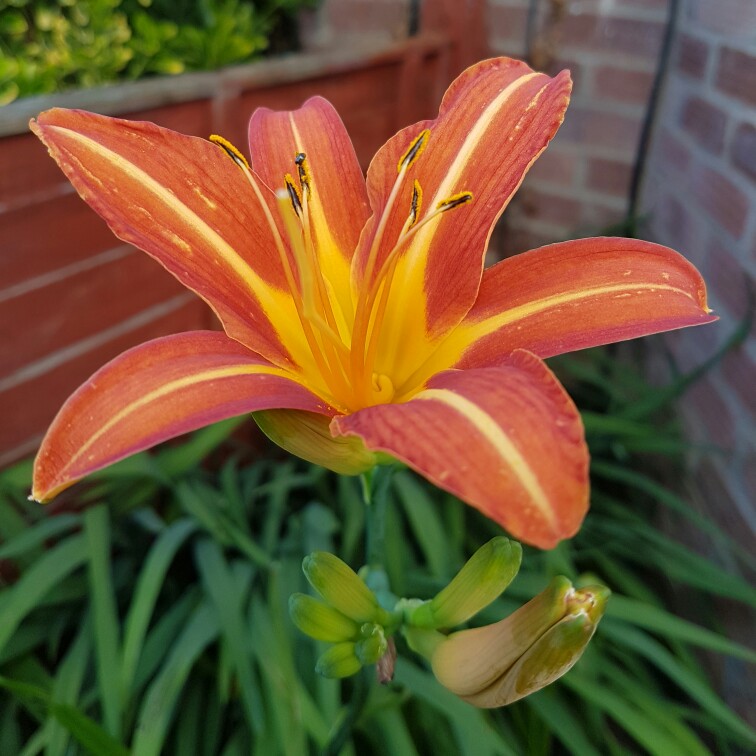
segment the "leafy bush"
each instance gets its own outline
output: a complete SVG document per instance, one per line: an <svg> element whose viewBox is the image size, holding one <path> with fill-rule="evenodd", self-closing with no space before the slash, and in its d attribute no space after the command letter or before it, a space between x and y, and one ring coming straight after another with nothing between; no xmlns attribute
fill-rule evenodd
<svg viewBox="0 0 756 756"><path fill-rule="evenodd" d="M158 0L60 0L53 2L38 0L0 0L0 105L9 103L18 97L52 92L75 87L89 87L118 80L131 80L152 74L173 74L185 71L208 70L252 59L265 51L271 36L291 19L299 8L315 4L317 0L205 0L198 2Z"/></svg>
<svg viewBox="0 0 756 756"><path fill-rule="evenodd" d="M25 501L30 465L10 469L0 479L0 618L0 753L193 754L371 754L657 754L661 756L737 753L756 744L756 734L719 698L696 652L702 650L753 663L756 653L716 632L715 601L726 600L756 607L756 591L746 580L690 550L653 526L658 510L699 530L736 568L754 569L754 556L738 549L713 523L695 514L675 493L638 471L640 456L652 451L674 458L684 446L663 409L695 376L684 376L664 390L654 389L604 350L555 361L582 407L593 458L593 508L579 536L548 553L526 548L520 574L501 599L477 618L481 624L497 620L542 589L552 575L561 573L577 581L597 576L615 592L596 636L579 665L553 686L503 710L478 711L444 690L416 657L402 648L394 682L382 688L368 673L342 682L320 678L313 672L320 645L298 633L286 615L288 595L306 589L300 562L312 550L334 551L356 568L363 562L363 514L357 482L290 459L249 461L250 450L229 435L239 420L210 427L183 443L134 457L97 476L46 511ZM393 590L400 595L432 596L473 551L500 529L474 511L404 470L394 475L385 560ZM679 618L667 608L672 587L684 592L688 606L697 608L696 624Z"/></svg>

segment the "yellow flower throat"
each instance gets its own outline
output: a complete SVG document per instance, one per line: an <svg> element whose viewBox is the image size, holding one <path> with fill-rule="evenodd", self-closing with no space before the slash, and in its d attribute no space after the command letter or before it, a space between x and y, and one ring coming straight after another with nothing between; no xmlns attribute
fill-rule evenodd
<svg viewBox="0 0 756 756"><path fill-rule="evenodd" d="M243 172L255 192L272 233L288 288L295 306L308 352L307 359L297 360L300 355L291 354L300 364L310 363L317 375L303 367L300 379L339 411L350 412L372 405L391 402L397 396L404 397L421 388L412 386L396 386L390 375L376 371L380 335L400 254L415 233L447 211L470 202L473 198L470 192L460 192L441 201L421 218L423 194L419 181L414 178L408 214L396 241L377 270L379 255L390 216L410 168L424 151L430 137L430 131L426 129L413 139L397 164L397 176L382 213L375 223L360 290L340 297L335 289L336 282L328 280L319 262L311 211L313 184L307 157L302 151L295 153L292 167L298 179L287 173L283 178L284 187L275 192L278 211L285 233L285 240L262 193L268 188L261 186L241 152L223 138L213 134L209 139L223 148ZM351 311L345 312L339 302L351 302Z"/></svg>

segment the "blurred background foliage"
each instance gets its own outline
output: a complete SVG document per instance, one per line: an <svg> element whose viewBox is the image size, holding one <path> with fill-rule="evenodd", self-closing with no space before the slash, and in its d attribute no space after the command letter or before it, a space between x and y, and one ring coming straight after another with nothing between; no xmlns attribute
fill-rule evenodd
<svg viewBox="0 0 756 756"><path fill-rule="evenodd" d="M280 52L297 48L296 13L302 8L316 6L317 0L0 0L0 105L9 103L19 97L135 79L154 74L174 74L190 71L210 70L251 60L267 51Z"/></svg>
<svg viewBox="0 0 756 756"><path fill-rule="evenodd" d="M313 668L323 646L299 634L287 616L287 596L307 589L301 568L303 556L316 549L335 552L357 569L363 562L364 515L357 480L339 477L291 458L261 456L240 432L245 420L231 420L125 461L70 490L47 509L28 502L30 462L4 472L0 484L0 754L78 754L373 754L654 754L660 756L748 753L756 747L756 733L719 695L716 671L726 662L744 670L756 660L756 652L728 638L721 625L723 605L751 611L756 604L756 590L749 581L756 559L694 510L679 492L648 472L656 463L673 482L685 479L681 455L689 449L679 433L671 403L708 367L682 376L666 387L651 387L629 363L600 348L552 362L581 408L592 453L592 509L579 536L546 553L526 547L521 572L504 596L474 619L479 625L499 620L542 589L553 575L608 584L614 593L596 636L579 664L555 685L505 709L481 712L442 689L420 659L401 645L394 682L379 686L373 668L344 681L319 678ZM479 546L501 530L492 522L403 469L394 475L386 538L386 566L395 594L425 598L434 595ZM695 532L707 555L688 549L674 534Z"/></svg>

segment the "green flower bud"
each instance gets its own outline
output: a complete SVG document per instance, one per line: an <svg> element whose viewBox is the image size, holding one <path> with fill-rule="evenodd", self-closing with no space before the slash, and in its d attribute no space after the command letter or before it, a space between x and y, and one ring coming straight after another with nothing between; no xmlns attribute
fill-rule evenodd
<svg viewBox="0 0 756 756"><path fill-rule="evenodd" d="M382 624L389 619L388 613L380 607L376 597L357 574L345 563L334 555L324 552L314 552L303 559L303 572L312 586L328 604L358 623L375 622Z"/></svg>
<svg viewBox="0 0 756 756"><path fill-rule="evenodd" d="M435 635L414 644L420 651L426 650L437 678L444 686L474 705L488 708L506 705L548 685L569 670L582 655L603 614L610 592L604 586L591 586L576 591L565 577L554 578L548 588L507 618L490 626L457 632L443 639Z"/></svg>
<svg viewBox="0 0 756 756"><path fill-rule="evenodd" d="M337 643L320 656L316 664L316 672L325 677L330 678L341 678L350 676L356 674L363 666L356 654L356 644L353 642Z"/></svg>
<svg viewBox="0 0 756 756"><path fill-rule="evenodd" d="M359 632L359 625L336 609L321 602L308 595L297 593L291 596L289 600L289 612L292 620L299 630L314 639L330 642L337 642L356 639Z"/></svg>
<svg viewBox="0 0 756 756"><path fill-rule="evenodd" d="M330 418L313 413L293 410L272 410L256 411L253 416L259 427L272 441L292 454L343 475L356 475L372 469L384 455L376 455L368 450L359 437L333 436L329 428Z"/></svg>
<svg viewBox="0 0 756 756"><path fill-rule="evenodd" d="M360 632L362 639L356 643L355 650L356 656L364 666L376 663L385 654L388 647L387 640L382 626L375 624L367 623L362 627Z"/></svg>
<svg viewBox="0 0 756 756"><path fill-rule="evenodd" d="M451 627L461 624L490 604L503 592L517 574L521 563L522 551L520 544L503 537L496 537L476 551L451 582L430 601L409 612L408 622L414 626L429 628Z"/></svg>

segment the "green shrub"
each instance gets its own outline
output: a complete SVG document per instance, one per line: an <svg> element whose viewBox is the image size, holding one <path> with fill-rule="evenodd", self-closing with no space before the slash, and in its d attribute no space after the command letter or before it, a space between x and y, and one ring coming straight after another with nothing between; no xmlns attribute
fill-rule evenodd
<svg viewBox="0 0 756 756"><path fill-rule="evenodd" d="M22 96L47 93L78 87L89 87L119 80L132 80L151 74L175 74L185 71L208 70L253 59L266 50L270 36L302 7L313 5L318 0L201 0L197 2L154 0L61 0L53 3L37 0L0 0L0 106Z"/></svg>

